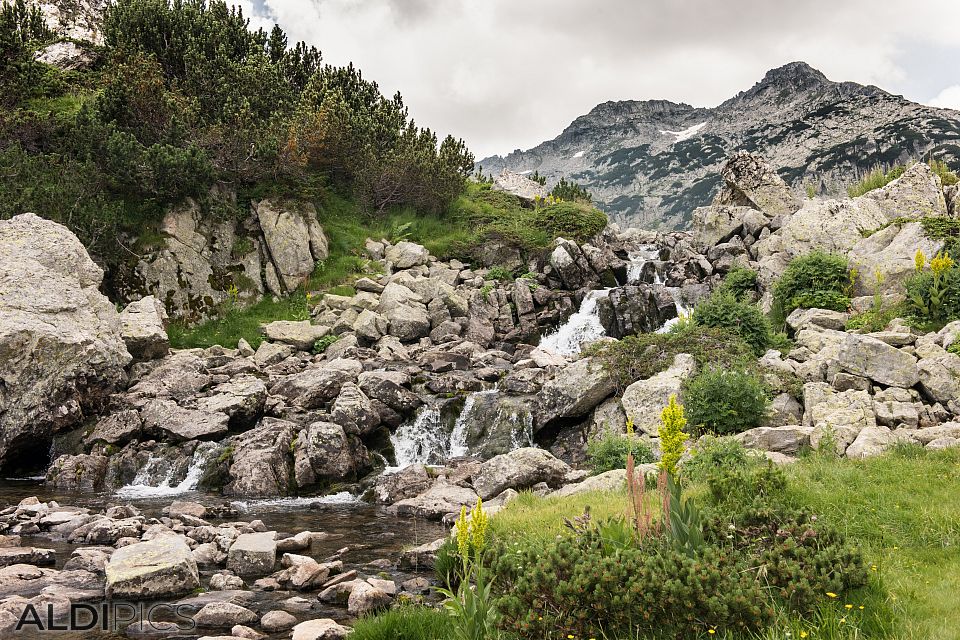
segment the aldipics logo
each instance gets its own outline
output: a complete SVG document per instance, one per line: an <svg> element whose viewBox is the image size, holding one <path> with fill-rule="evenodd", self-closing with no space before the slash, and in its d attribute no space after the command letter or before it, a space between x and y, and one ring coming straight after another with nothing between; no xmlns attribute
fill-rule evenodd
<svg viewBox="0 0 960 640"><path fill-rule="evenodd" d="M163 632L170 633L191 631L197 626L190 615L198 610L196 606L182 604L112 602L96 603L72 603L68 606L57 606L53 603L43 603L36 605L29 603L25 605L14 628L14 632L27 636L63 632L91 631L122 632L132 625L144 632Z"/></svg>

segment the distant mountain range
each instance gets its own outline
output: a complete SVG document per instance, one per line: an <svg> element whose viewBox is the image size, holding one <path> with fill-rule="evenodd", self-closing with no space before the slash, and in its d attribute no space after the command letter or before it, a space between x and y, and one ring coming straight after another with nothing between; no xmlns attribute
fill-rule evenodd
<svg viewBox="0 0 960 640"><path fill-rule="evenodd" d="M804 62L797 62L769 71L758 84L713 108L698 108L663 100L605 102L577 119L556 138L527 151L516 151L504 157L494 156L478 162L486 175L506 169L519 173L537 171L552 183L563 177L580 183L593 193L597 204L615 221L650 228L687 228L693 209L710 203L719 185L719 168L725 158L737 149L762 153L792 187L804 192L811 187L820 195L840 194L863 173L876 166L933 156L956 167L960 162L960 112L920 105L872 86L833 81Z"/></svg>

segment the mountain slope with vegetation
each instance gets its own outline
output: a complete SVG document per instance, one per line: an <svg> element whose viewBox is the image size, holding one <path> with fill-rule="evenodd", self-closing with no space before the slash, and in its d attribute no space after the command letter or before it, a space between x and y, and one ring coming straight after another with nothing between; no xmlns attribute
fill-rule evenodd
<svg viewBox="0 0 960 640"><path fill-rule="evenodd" d="M960 114L955 111L924 106L874 87L848 82L834 82L806 64L798 61L770 71L753 87L710 109L662 100L605 102L577 119L557 137L528 150L480 160L484 172L496 174L505 169L516 172L536 171L553 183L563 178L574 180L592 191L599 206L618 222L660 229L687 228L694 208L708 204L720 186L718 171L724 159L737 150L763 154L796 191L832 196L845 194L847 186L879 165L885 168L919 157L931 156L955 165L960 158Z"/></svg>

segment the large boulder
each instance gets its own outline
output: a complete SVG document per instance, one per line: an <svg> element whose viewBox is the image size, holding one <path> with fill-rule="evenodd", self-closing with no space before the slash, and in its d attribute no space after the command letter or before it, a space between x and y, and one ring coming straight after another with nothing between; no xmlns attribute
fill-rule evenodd
<svg viewBox="0 0 960 640"><path fill-rule="evenodd" d="M429 253L426 248L421 245L412 242L402 241L386 249L385 254L386 260L390 262L395 269L408 269L416 266L425 265L429 259Z"/></svg>
<svg viewBox="0 0 960 640"><path fill-rule="evenodd" d="M634 382L623 393L621 403L628 420L632 420L636 430L655 436L657 435L662 410L668 403L671 395L680 396L683 382L696 372L696 363L693 357L687 354L678 354L669 368L647 379Z"/></svg>
<svg viewBox="0 0 960 640"><path fill-rule="evenodd" d="M692 228L694 245L699 249L704 251L728 239L742 231L744 224L744 219L756 210L744 206L713 205L698 208L693 212Z"/></svg>
<svg viewBox="0 0 960 640"><path fill-rule="evenodd" d="M175 535L162 535L152 540L122 547L113 553L106 565L106 591L108 598L146 600L180 596L200 587L198 568L184 539Z"/></svg>
<svg viewBox="0 0 960 640"><path fill-rule="evenodd" d="M157 399L147 402L141 412L144 430L159 437L176 442L199 439L215 439L225 436L229 429L229 417L224 413L182 408L175 401Z"/></svg>
<svg viewBox="0 0 960 640"><path fill-rule="evenodd" d="M772 218L779 215L790 215L801 207L801 200L779 175L761 156L741 150L730 157L721 170L723 184L715 200L715 205L730 205L755 208Z"/></svg>
<svg viewBox="0 0 960 640"><path fill-rule="evenodd" d="M919 250L929 257L933 257L944 248L944 240L930 239L919 222L912 222L899 225L891 225L859 241L852 249L849 255L850 266L857 269L861 275L855 283L855 294L862 296L873 295L878 287L885 292L894 291L902 295L906 279L915 273L915 256ZM882 277L882 283L877 282L877 273Z"/></svg>
<svg viewBox="0 0 960 640"><path fill-rule="evenodd" d="M227 568L242 577L267 575L272 572L276 563L277 550L276 531L268 532L246 533L239 535L230 547L228 553Z"/></svg>
<svg viewBox="0 0 960 640"><path fill-rule="evenodd" d="M862 376L887 386L909 388L915 385L920 379L916 358L908 352L896 348L874 337L855 334L847 334L839 353L839 363L842 369L852 374Z"/></svg>
<svg viewBox="0 0 960 640"><path fill-rule="evenodd" d="M169 341L166 331L166 325L168 318L165 308L154 296L148 296L140 300L131 303L120 313L121 329L121 335L131 355L140 360L149 360L164 357L169 353Z"/></svg>
<svg viewBox="0 0 960 640"><path fill-rule="evenodd" d="M558 370L553 377L544 384L536 401L534 426L537 430L559 419L584 417L592 410L616 390L616 384L612 376L603 363L593 358L586 357Z"/></svg>
<svg viewBox="0 0 960 640"><path fill-rule="evenodd" d="M328 256L327 240L317 220L315 207L310 203L294 201L284 201L268 199L254 205L254 210L259 222L270 258L285 291L292 292L304 282L312 273L317 262L325 260Z"/></svg>
<svg viewBox="0 0 960 640"><path fill-rule="evenodd" d="M493 191L503 191L514 195L523 200L530 202L546 198L550 191L543 185L520 174L511 172L505 169L500 174L494 177L494 181L492 187Z"/></svg>
<svg viewBox="0 0 960 640"><path fill-rule="evenodd" d="M473 480L473 485L479 496L485 500L491 499L507 489L525 489L542 482L554 486L559 486L571 470L569 466L543 449L529 447L515 450L509 453L497 456L483 463L479 471Z"/></svg>
<svg viewBox="0 0 960 640"><path fill-rule="evenodd" d="M610 291L608 295L600 298L597 303L598 316L607 336L619 339L626 336L652 332L660 328L669 320L678 317L677 304L670 292L664 286L642 284L616 288Z"/></svg>
<svg viewBox="0 0 960 640"><path fill-rule="evenodd" d="M314 422L300 432L294 446L294 467L297 486L304 487L323 485L356 477L361 472L368 468L369 458L367 451L360 441L347 435L343 426L330 422Z"/></svg>
<svg viewBox="0 0 960 640"><path fill-rule="evenodd" d="M270 390L271 394L282 396L301 408L308 409L318 408L336 398L345 383L355 381L363 370L363 366L358 360L338 358L315 365L299 373L280 379Z"/></svg>
<svg viewBox="0 0 960 640"><path fill-rule="evenodd" d="M284 343L302 351L311 351L316 341L331 332L328 326L313 325L309 320L303 321L275 321L262 326L262 331L267 339L275 343Z"/></svg>
<svg viewBox="0 0 960 640"><path fill-rule="evenodd" d="M903 175L882 188L871 191L860 198L874 201L889 220L934 216L940 217L949 215L940 179L933 172L926 162L917 162L905 171Z"/></svg>
<svg viewBox="0 0 960 640"><path fill-rule="evenodd" d="M122 338L120 317L112 303L99 292L104 273L90 258L80 241L66 227L31 214L25 214L0 222L0 468L44 461L53 435L80 422L86 415L102 407L111 393L125 379L124 368L132 359Z"/></svg>
<svg viewBox="0 0 960 640"><path fill-rule="evenodd" d="M486 459L508 452L520 446L532 444L533 434L533 418L529 400L492 391L472 394L468 399L457 421L459 425L463 427L466 450L470 455Z"/></svg>
<svg viewBox="0 0 960 640"><path fill-rule="evenodd" d="M223 488L224 495L236 496L273 497L287 495L291 488L291 451L297 439L297 426L289 422L272 418L264 418L257 427L231 439L229 446L232 450L228 470L228 482Z"/></svg>

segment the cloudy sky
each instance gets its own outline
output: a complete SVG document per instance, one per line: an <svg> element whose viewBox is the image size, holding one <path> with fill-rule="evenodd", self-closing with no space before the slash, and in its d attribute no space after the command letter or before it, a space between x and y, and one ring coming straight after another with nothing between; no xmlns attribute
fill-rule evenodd
<svg viewBox="0 0 960 640"><path fill-rule="evenodd" d="M606 100L663 98L700 106L713 106L756 83L768 69L796 60L804 60L834 79L873 84L921 103L960 109L960 1L956 0L617 0L234 0L259 27L279 23L293 40L304 40L320 48L327 63L342 64L352 60L389 95L400 89L418 123L465 139L478 158L530 147L555 136L577 116Z"/></svg>

